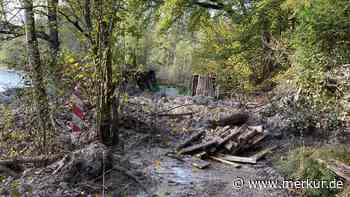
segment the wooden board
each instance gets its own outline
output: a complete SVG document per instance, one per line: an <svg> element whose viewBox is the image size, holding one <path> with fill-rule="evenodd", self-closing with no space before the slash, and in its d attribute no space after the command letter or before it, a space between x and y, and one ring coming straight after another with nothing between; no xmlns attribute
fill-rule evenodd
<svg viewBox="0 0 350 197"><path fill-rule="evenodd" d="M258 161L254 158L250 157L245 157L235 156L223 154L219 154L217 155L216 156L216 157L226 160L233 162L238 162L245 163L256 164L257 162Z"/></svg>
<svg viewBox="0 0 350 197"><path fill-rule="evenodd" d="M232 166L236 168L242 167L241 166L241 165L237 163L233 162L220 158L213 156L209 156L209 158L215 160L215 161L219 161L219 162L227 164Z"/></svg>

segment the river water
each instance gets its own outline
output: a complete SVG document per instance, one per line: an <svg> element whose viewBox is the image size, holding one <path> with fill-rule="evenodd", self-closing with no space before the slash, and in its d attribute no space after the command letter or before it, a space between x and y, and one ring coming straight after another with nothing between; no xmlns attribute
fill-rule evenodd
<svg viewBox="0 0 350 197"><path fill-rule="evenodd" d="M24 85L24 81L21 74L19 72L11 70L1 69L0 70L0 92L2 92L10 88L23 87Z"/></svg>

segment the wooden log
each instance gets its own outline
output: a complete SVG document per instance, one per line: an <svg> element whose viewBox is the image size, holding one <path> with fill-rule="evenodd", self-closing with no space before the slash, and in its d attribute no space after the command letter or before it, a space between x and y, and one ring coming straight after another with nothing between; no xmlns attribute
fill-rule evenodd
<svg viewBox="0 0 350 197"><path fill-rule="evenodd" d="M230 165L236 168L242 167L240 166L242 165L229 161L228 161L224 159L213 156L209 156L209 158L210 158L217 161Z"/></svg>
<svg viewBox="0 0 350 197"><path fill-rule="evenodd" d="M233 126L238 126L242 125L248 121L249 117L248 113L240 112L238 113L237 113L225 118L223 118L219 120L210 121L212 127L214 128L218 126L222 126L223 127L228 125Z"/></svg>
<svg viewBox="0 0 350 197"><path fill-rule="evenodd" d="M177 150L179 150L188 146L192 144L191 143L201 138L205 133L205 131L201 130L203 131L200 131L196 133L191 136L186 140L182 143L177 146L176 149Z"/></svg>

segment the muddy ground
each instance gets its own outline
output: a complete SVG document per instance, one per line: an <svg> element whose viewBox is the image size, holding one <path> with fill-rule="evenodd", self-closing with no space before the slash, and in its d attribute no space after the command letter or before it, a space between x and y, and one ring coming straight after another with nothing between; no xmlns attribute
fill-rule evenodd
<svg viewBox="0 0 350 197"><path fill-rule="evenodd" d="M206 112L198 115L201 118L195 117L191 117L194 121L184 118L175 119L170 122L159 118L151 120L155 125L158 125L157 130L148 130L143 132L137 131L131 129L122 131L125 144L123 156L124 160L127 160L130 171L136 172L140 181L137 185L143 184L147 191L136 186L126 186L123 195L118 190L118 195L122 196L142 197L154 196L165 197L232 197L236 196L245 197L253 197L274 196L278 197L289 196L298 196L286 189L275 189L271 188L259 189L250 188L248 181L261 180L283 180L283 177L273 168L272 161L272 154L259 161L257 165L243 164L241 168L235 168L229 165L210 160L210 167L205 169L198 169L189 164L174 158L175 146L191 134L182 132L205 124L208 116L214 111L221 113L236 111L240 106L235 102L224 102L220 106L214 101L211 103L199 103L196 107L192 107L191 110L199 109ZM259 148L267 147L273 144L281 147L274 153L279 154L288 149L285 138L280 133L271 131L273 134L262 143ZM169 98L165 101L167 109L184 104L193 102L192 99L177 97L179 98ZM133 103L140 102L145 105L147 99L158 102L158 111L164 110L164 103L152 97L153 98L130 98ZM264 122L255 116L250 122L253 124ZM176 111L179 113L188 111L189 108ZM247 150L246 156L257 150ZM239 189L235 188L234 183L238 181ZM185 129L179 129L180 125L189 127ZM110 196L118 196L113 191ZM147 109L154 109L151 105ZM117 150L115 155L120 155ZM269 125L270 129L274 126Z"/></svg>
<svg viewBox="0 0 350 197"><path fill-rule="evenodd" d="M151 194L161 197L227 197L231 196L252 197L274 196L278 197L289 196L295 196L287 190L281 189L251 189L248 185L244 185L241 189L234 189L233 182L239 178L245 181L252 180L271 180L282 179L281 175L272 167L271 159L265 159L254 165L245 164L240 168L235 168L231 166L213 161L210 161L210 167L202 170L195 168L189 164L170 157L174 147L173 144L168 145L164 144L164 139L170 137L161 135L149 137L134 133L142 141L136 141L137 145L132 145L132 147L128 148L125 154L134 171L141 172L146 179L141 181ZM147 192L141 191L136 193L130 192L125 196L148 197Z"/></svg>
<svg viewBox="0 0 350 197"><path fill-rule="evenodd" d="M267 118L261 113L267 109L260 103L245 105L233 100L217 100L205 98L179 97L162 98L157 95L143 95L129 98L124 111L125 125L121 125L120 132L123 146L111 147L113 169L103 169L104 173L89 178L81 176L81 172L87 170L78 165L71 166L70 171L75 173L66 173L63 179L60 174L54 174L54 164L48 167L27 169L23 176L17 180L10 178L6 179L1 183L0 196L12 196L16 194L20 196L68 196L94 196L129 197L229 197L234 196L247 197L274 196L278 197L287 196L297 196L286 189L254 189L249 187L248 181L261 180L282 180L283 178L272 166L272 157L288 151L292 144L301 140L297 136L294 140L283 131L284 122L277 114ZM251 125L262 124L269 132L269 137L255 149L247 150L239 155L247 156L272 145L278 145L279 148L255 165L243 164L241 168L235 168L229 165L210 160L210 167L200 170L173 157L175 153L175 146L190 135L192 130L207 127L208 120L243 110L249 112L251 117L247 123ZM156 113L183 113L192 111L194 115L187 117L170 118L166 116L156 117L152 115ZM235 189L234 184L238 179L245 182L238 182L240 189ZM215 131L210 131L208 135L215 135ZM68 146L68 143L64 142L63 146ZM95 163L100 165L101 160Z"/></svg>

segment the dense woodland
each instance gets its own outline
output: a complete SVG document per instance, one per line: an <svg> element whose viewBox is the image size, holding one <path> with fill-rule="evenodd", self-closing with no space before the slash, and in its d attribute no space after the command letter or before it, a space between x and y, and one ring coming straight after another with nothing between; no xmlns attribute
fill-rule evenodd
<svg viewBox="0 0 350 197"><path fill-rule="evenodd" d="M153 146L173 152L174 144L180 144L192 135L193 128L205 129L207 138L213 130L218 131L226 126L254 129L261 125L267 133L259 148L275 145L280 148L271 152L260 165L271 170L287 180L339 180L344 184L342 188L311 188L282 190L280 194L271 193L270 196L349 196L350 166L349 131L350 121L350 5L348 0L76 0L0 0L0 69L11 69L21 73L27 85L0 93L0 182L0 196L223 196L266 196L269 192L252 193L243 190L238 193L229 193L213 185L204 185L209 190L192 189L193 193L177 186L165 187L165 194L156 189L157 183L148 180L148 174L137 176L143 168L133 163L133 146L142 155L149 155L149 163L154 163L155 168L159 167L168 153L157 157L152 154ZM80 137L74 136L68 125L72 118L71 96L77 90L84 106L84 125ZM215 91L215 96L189 95L193 87L193 76L209 76L216 79L209 84ZM214 153L227 142L214 141L214 152L209 142L205 145L204 153L219 161ZM168 96L159 90L166 86L172 87L180 92L177 96ZM224 177L221 183L230 184L241 171L234 168L232 178ZM242 147L234 155L245 156L255 150L255 146L243 151ZM178 155L192 151L191 147L173 154ZM1 98L7 94L12 99L5 103ZM331 167L333 163L342 167L342 172ZM212 164L215 172L219 173L222 168ZM229 119L222 119L221 113L229 115ZM273 175L261 175L264 180ZM50 183L44 177L54 177ZM149 87L149 81L154 87Z"/></svg>

